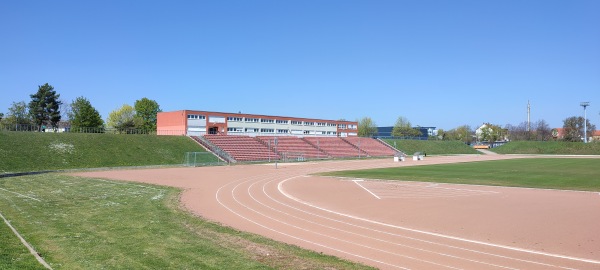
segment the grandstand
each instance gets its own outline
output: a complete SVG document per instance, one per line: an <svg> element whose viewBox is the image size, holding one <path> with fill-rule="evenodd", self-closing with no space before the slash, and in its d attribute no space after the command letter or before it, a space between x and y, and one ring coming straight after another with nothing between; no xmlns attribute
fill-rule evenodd
<svg viewBox="0 0 600 270"><path fill-rule="evenodd" d="M230 162L239 162L298 159L296 160L382 156L395 156L397 150L381 141L371 138L357 138L358 122L339 120L328 120L290 117L247 114L183 110L183 111L163 112L157 113L157 135L185 135L190 137L223 160Z"/></svg>

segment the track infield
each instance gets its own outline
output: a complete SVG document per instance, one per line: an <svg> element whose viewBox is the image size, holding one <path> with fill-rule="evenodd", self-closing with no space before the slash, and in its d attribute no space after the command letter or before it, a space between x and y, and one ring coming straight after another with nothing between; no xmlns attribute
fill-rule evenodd
<svg viewBox="0 0 600 270"><path fill-rule="evenodd" d="M597 228L600 223L600 194L596 192L581 192L535 189L370 180L313 176L312 173L341 170L405 166L517 158L524 156L469 156L429 157L421 161L363 160L289 164L280 164L276 170L274 164L212 167L83 172L75 175L149 183L183 188L182 204L195 214L238 229L263 235L287 243L360 262L383 269L562 269L566 268L587 269L600 269L600 234Z"/></svg>

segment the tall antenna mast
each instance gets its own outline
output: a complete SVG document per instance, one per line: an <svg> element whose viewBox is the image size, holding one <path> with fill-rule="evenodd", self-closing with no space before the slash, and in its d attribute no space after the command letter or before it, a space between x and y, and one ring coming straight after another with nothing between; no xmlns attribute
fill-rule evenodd
<svg viewBox="0 0 600 270"><path fill-rule="evenodd" d="M530 119L530 103L528 99L527 110L527 132L529 132L531 128Z"/></svg>

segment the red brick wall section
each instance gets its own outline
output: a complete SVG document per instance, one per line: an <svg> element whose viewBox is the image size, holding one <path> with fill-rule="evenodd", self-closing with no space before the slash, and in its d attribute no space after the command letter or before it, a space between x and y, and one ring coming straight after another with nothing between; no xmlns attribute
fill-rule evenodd
<svg viewBox="0 0 600 270"><path fill-rule="evenodd" d="M187 128L187 114L185 110L181 111L165 112L159 112L157 115L157 135L185 135Z"/></svg>

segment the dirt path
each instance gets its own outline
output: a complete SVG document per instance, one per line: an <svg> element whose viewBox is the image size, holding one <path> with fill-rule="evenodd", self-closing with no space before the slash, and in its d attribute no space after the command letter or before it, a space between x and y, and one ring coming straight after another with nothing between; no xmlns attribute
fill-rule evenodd
<svg viewBox="0 0 600 270"><path fill-rule="evenodd" d="M473 156L429 157L421 161L394 162L387 160L336 161L287 165L249 165L222 167L153 169L147 170L87 172L76 175L143 182L185 188L181 202L194 213L226 225L318 251L365 263L383 269L556 269L565 268L600 269L600 234L597 229L600 219L600 197L598 193L406 182L373 181L309 176L310 173L347 169L404 166L516 158L521 156L477 155Z"/></svg>

